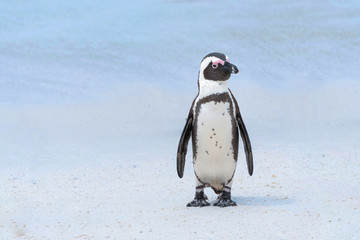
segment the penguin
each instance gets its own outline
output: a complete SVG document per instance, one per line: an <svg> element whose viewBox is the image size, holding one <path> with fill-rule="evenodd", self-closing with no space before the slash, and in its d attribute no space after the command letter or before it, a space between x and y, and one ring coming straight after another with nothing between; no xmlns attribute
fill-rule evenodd
<svg viewBox="0 0 360 240"><path fill-rule="evenodd" d="M217 200L213 205L221 207L236 206L237 204L231 198L231 188L238 158L239 132L242 139L245 152L248 171L250 177L253 173L253 155L250 140L236 100L234 96L228 87L228 80L232 74L236 74L240 71L234 64L230 63L229 59L225 54L216 52L206 55L201 61L198 79L198 93L192 104L183 130L179 141L177 153L177 172L179 177L183 178L188 143L191 136L192 140L193 164L196 182L195 197L186 207L201 207L210 205L207 197L204 192L204 187L211 187L218 196Z"/></svg>

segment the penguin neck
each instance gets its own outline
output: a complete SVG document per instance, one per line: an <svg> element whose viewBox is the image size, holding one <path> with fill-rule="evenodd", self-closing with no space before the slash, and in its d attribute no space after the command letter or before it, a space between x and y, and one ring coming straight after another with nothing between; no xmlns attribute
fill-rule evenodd
<svg viewBox="0 0 360 240"><path fill-rule="evenodd" d="M198 85L199 89L199 95L203 97L210 95L224 93L224 92L228 92L228 81L219 81L207 80L205 79L201 76L199 79Z"/></svg>

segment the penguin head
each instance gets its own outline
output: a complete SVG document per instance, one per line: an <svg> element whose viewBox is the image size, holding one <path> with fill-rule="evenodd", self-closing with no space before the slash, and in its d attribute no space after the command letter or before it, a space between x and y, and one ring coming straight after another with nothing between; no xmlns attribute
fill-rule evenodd
<svg viewBox="0 0 360 240"><path fill-rule="evenodd" d="M218 81L225 81L229 79L232 73L238 74L237 73L239 72L237 67L234 65L230 63L229 59L225 54L221 53L214 52L209 54L204 57L201 63L200 72L201 75L202 73L203 78L207 80Z"/></svg>

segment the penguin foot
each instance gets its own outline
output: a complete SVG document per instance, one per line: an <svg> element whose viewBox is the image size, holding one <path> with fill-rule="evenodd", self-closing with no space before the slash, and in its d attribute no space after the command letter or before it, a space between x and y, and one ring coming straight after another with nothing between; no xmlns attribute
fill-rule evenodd
<svg viewBox="0 0 360 240"><path fill-rule="evenodd" d="M233 206L237 206L236 201L235 203L232 199L231 201L231 193L226 191L224 191L218 196L218 200L215 204L214 202L214 206L223 207Z"/></svg>
<svg viewBox="0 0 360 240"><path fill-rule="evenodd" d="M193 201L189 202L187 205L187 207L201 207L208 206L211 204L207 201L208 197L203 193L205 192L201 191L195 193L195 197Z"/></svg>
<svg viewBox="0 0 360 240"><path fill-rule="evenodd" d="M200 207L209 206L210 204L207 200L203 199L194 199L194 200L188 203L187 206L188 207Z"/></svg>
<svg viewBox="0 0 360 240"><path fill-rule="evenodd" d="M223 207L233 206L237 206L236 202L232 201L234 200L228 199L220 199L218 202L214 203L214 206Z"/></svg>

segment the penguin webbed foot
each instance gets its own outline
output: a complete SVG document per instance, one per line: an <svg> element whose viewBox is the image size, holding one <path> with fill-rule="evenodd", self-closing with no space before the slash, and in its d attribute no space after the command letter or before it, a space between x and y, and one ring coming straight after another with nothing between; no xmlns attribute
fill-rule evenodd
<svg viewBox="0 0 360 240"><path fill-rule="evenodd" d="M231 193L229 192L223 191L218 197L218 199L216 203L214 203L214 206L223 207L233 206L237 206L236 202L234 202L231 198Z"/></svg>
<svg viewBox="0 0 360 240"><path fill-rule="evenodd" d="M209 206L210 204L207 200L203 199L194 199L194 200L188 203L187 206L188 207L200 207Z"/></svg>
<svg viewBox="0 0 360 240"><path fill-rule="evenodd" d="M211 204L207 201L208 197L203 193L205 192L200 192L199 194L198 191L195 195L195 196L194 200L188 203L187 206L188 207L201 207L208 206Z"/></svg>

